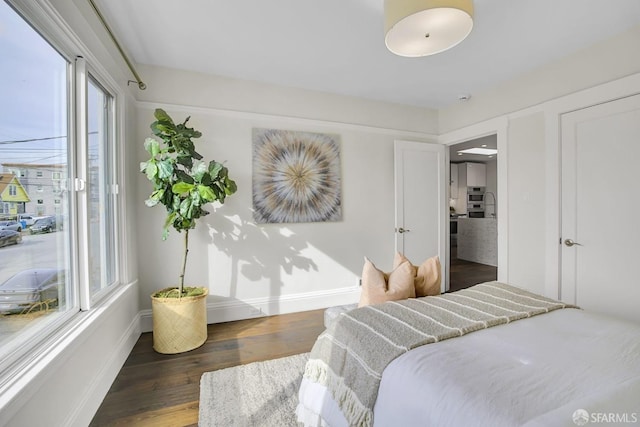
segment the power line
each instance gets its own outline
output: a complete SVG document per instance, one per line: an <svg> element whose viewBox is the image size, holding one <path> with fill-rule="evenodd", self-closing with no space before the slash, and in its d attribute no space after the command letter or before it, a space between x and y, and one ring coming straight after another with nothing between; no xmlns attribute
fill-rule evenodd
<svg viewBox="0 0 640 427"><path fill-rule="evenodd" d="M0 141L0 145L15 144L19 143L32 142L50 140L67 138L66 134L63 136L54 136L50 137L36 138L20 140L12 140ZM97 131L91 131L93 132L88 132L88 135L96 134L100 133Z"/></svg>
<svg viewBox="0 0 640 427"><path fill-rule="evenodd" d="M49 140L66 138L66 136L56 136L54 137L50 137L38 138L19 140L14 140L0 141L0 144L4 145L7 144L13 144L29 142L42 141Z"/></svg>

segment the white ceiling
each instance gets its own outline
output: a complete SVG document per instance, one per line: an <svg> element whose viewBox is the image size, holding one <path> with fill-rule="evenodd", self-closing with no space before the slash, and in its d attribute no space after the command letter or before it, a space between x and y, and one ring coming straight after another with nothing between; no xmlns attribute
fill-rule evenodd
<svg viewBox="0 0 640 427"><path fill-rule="evenodd" d="M623 32L640 23L640 0L475 0L475 24L470 36L458 46L441 54L420 58L403 58L390 53L384 45L383 26L383 0L95 0L124 48L136 63L162 66L411 105L439 108L458 102L458 95L478 93L521 74Z"/></svg>

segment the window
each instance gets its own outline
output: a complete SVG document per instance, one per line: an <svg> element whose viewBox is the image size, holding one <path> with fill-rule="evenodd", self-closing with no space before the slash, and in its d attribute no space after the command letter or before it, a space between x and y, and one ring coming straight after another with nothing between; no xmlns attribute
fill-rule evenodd
<svg viewBox="0 0 640 427"><path fill-rule="evenodd" d="M0 99L0 126L3 140L12 143L0 145L0 162L6 158L13 162L32 165L47 164L53 161L64 164L68 163L68 138L49 139L53 136L67 135L69 104L66 87L71 64L3 1L0 5L0 26L3 30L0 40L0 53L3 63L3 68L0 91L3 95ZM61 320L74 310L74 290L71 284L70 240L68 233L57 233L42 229L43 235L24 234L22 242L11 251L4 251L0 268L0 360L6 359L17 350L37 339L48 326ZM27 280L34 284L33 289L30 293L11 292ZM16 186L9 190L16 198L16 202L32 205L28 198L17 195ZM61 155L53 160L44 155L47 150L54 150ZM52 274L58 278L54 286L45 282ZM30 239L39 238L39 245L30 244ZM16 176L21 176L23 171L17 170ZM36 200L40 206L44 200ZM68 205L63 208L68 213Z"/></svg>
<svg viewBox="0 0 640 427"><path fill-rule="evenodd" d="M14 185L9 185L9 195L14 196L16 196L17 192L16 190L16 186Z"/></svg>
<svg viewBox="0 0 640 427"><path fill-rule="evenodd" d="M81 47L66 39L61 29L50 29L46 33L64 39L63 46L77 46L68 51L55 48L5 1L0 0L0 55L3 64L0 85L0 140L10 142L0 145L0 163L26 164L36 172L37 182L24 181L9 190L23 212L33 212L39 217L17 246L3 250L0 265L0 382L13 362L20 360L54 331L77 317L80 311L90 310L119 283L119 268L116 248L119 240L116 148L115 97L100 77L100 70L82 59ZM14 285L25 280L37 284L35 292L19 297L10 291ZM45 187L53 189L37 197L29 192L41 193ZM3 204L5 210L14 208ZM74 182L86 184L70 186Z"/></svg>
<svg viewBox="0 0 640 427"><path fill-rule="evenodd" d="M115 202L111 175L114 168L113 145L111 140L113 131L111 127L113 98L91 77L88 86L88 107L87 111L88 125L88 168L89 220L90 224L89 237L89 254L90 288L92 297L102 290L113 284L115 280L115 265L107 260L116 259L114 235L115 225L113 211Z"/></svg>

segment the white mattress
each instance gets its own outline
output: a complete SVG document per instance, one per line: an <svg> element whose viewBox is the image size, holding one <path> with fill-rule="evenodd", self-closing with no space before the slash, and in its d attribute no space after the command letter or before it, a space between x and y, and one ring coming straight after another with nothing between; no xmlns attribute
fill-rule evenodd
<svg viewBox="0 0 640 427"><path fill-rule="evenodd" d="M384 371L374 411L374 426L400 425L405 426L515 426L527 424L531 426L573 425L572 415L578 409L596 412L606 410L640 415L640 325L629 323L574 309L561 309L553 312L471 333L461 337L419 347L394 360ZM348 426L346 421L325 387L303 379L299 394L298 418L308 426L328 425L332 427Z"/></svg>

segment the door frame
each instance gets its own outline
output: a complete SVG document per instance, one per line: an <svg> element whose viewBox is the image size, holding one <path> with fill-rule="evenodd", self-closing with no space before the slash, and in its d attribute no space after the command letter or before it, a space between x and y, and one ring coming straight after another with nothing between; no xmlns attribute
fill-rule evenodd
<svg viewBox="0 0 640 427"><path fill-rule="evenodd" d="M502 117L465 127L439 136L438 142L449 147L456 144L490 135L496 135L498 152L497 159L497 182L498 202L496 207L498 240L497 244L498 252L497 281L509 283L508 264L508 184L507 176L508 170L507 156L508 152L507 145L508 117ZM447 255L450 263L450 242L447 238ZM447 148L446 153L447 164L450 164L449 152ZM449 284L449 266L447 266L447 287ZM450 189L447 185L447 201L450 196ZM449 224L447 220L447 236L449 232Z"/></svg>

